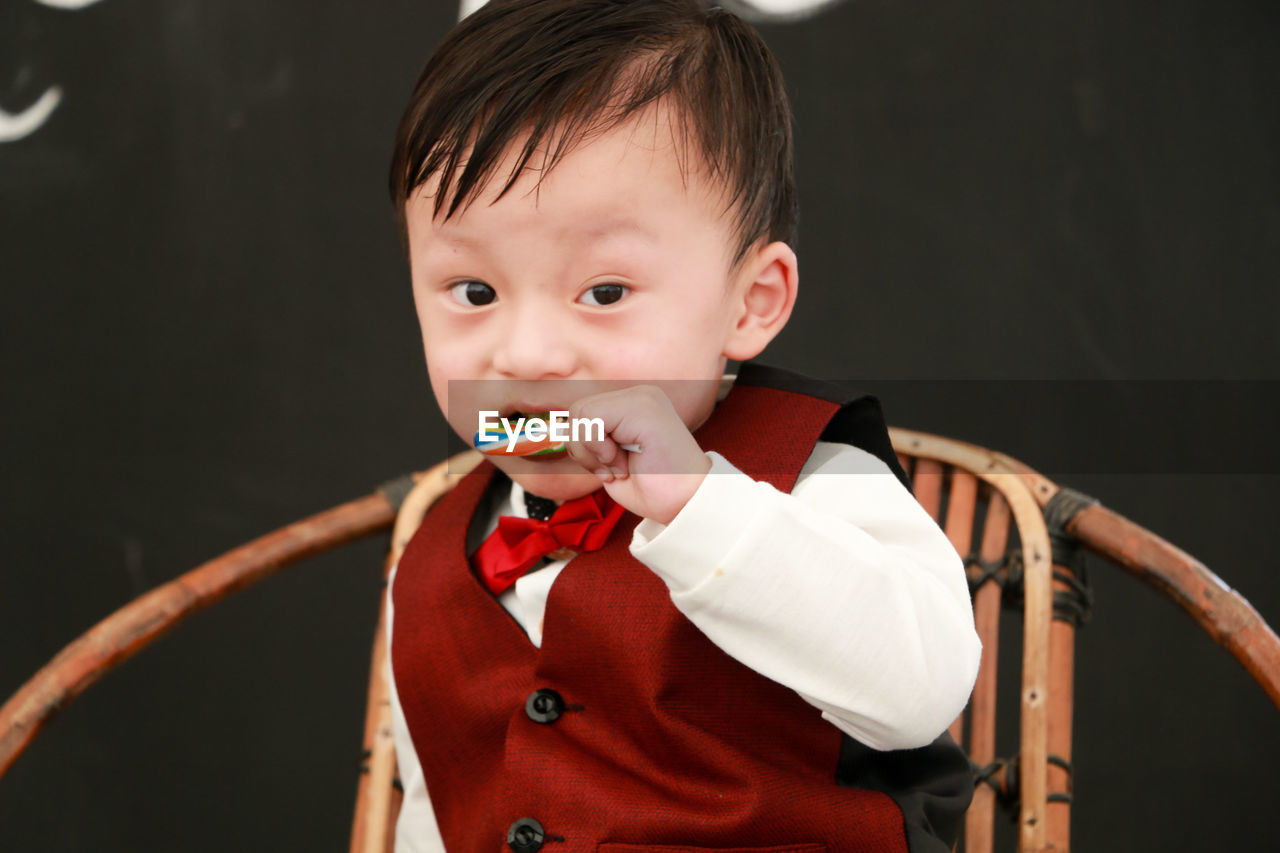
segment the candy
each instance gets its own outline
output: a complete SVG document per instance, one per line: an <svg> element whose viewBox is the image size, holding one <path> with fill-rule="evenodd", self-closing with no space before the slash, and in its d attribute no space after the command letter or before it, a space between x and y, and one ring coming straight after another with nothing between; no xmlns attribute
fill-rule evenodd
<svg viewBox="0 0 1280 853"><path fill-rule="evenodd" d="M483 431L477 431L473 439L473 446L486 455L495 456L548 456L563 453L568 449L562 440L552 443L545 427L550 418L550 412L523 416L523 422L518 418L505 419L504 429L495 431L491 429L487 431L488 439L482 437ZM529 436L528 424L532 421L539 421L545 426L541 429L542 437L534 439ZM628 452L640 453L641 449L637 444L620 444L620 448ZM513 420L520 425L514 434L506 431Z"/></svg>
<svg viewBox="0 0 1280 853"><path fill-rule="evenodd" d="M534 441L529 439L522 430L517 436L513 446L505 435L489 441L483 441L478 431L472 444L485 455L498 456L502 455L521 456L548 455L564 452L567 448L564 443L548 444L547 440Z"/></svg>
<svg viewBox="0 0 1280 853"><path fill-rule="evenodd" d="M514 435L514 445L511 440L512 436L503 431L489 431L489 440L482 439L482 433L478 430L473 440L473 445L486 455L498 456L500 455L525 456L551 455L565 452L566 446L563 442L549 443L544 428L543 433L544 437L540 439L531 439L528 435L528 421L538 420L545 424L549 421L549 413L541 413L526 416L518 431Z"/></svg>

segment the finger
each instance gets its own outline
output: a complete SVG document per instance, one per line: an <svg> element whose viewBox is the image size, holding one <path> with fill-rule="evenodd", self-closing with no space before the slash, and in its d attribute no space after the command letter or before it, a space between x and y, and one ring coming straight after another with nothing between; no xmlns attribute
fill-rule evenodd
<svg viewBox="0 0 1280 853"><path fill-rule="evenodd" d="M614 459L608 464L611 471L617 479L625 479L629 476L630 468L628 454L618 448Z"/></svg>
<svg viewBox="0 0 1280 853"><path fill-rule="evenodd" d="M614 477L625 478L629 472L625 454L621 451L616 443L606 435L603 439L588 441L566 442L566 448L572 458L584 467L594 471L609 470Z"/></svg>
<svg viewBox="0 0 1280 853"><path fill-rule="evenodd" d="M576 463L585 469L594 472L602 469L607 470L607 466L602 462L593 448L584 442L578 441L568 441L565 446L569 456Z"/></svg>
<svg viewBox="0 0 1280 853"><path fill-rule="evenodd" d="M628 476L633 465L627 454L641 451L642 435L654 432L656 415L659 420L668 411L676 418L669 401L661 390L653 386L634 386L587 396L574 402L570 408L570 418L576 423L595 422L590 436L583 436L583 441L600 462L610 467L616 477L623 478Z"/></svg>
<svg viewBox="0 0 1280 853"><path fill-rule="evenodd" d="M624 456L613 434L620 424L626 413L625 401L611 399L610 393L581 399L574 403L570 410L570 417L585 426L576 439L572 438L566 445L572 449L575 445L601 465L614 468L615 474L626 471L625 467L619 468L619 460Z"/></svg>

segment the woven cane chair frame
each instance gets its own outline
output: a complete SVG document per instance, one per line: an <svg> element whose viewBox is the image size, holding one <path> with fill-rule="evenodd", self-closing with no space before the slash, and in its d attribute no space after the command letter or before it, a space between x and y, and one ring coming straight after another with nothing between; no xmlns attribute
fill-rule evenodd
<svg viewBox="0 0 1280 853"><path fill-rule="evenodd" d="M1086 591L1069 555L1075 543L1109 559L1177 601L1215 641L1228 648L1280 708L1280 640L1247 601L1194 558L1087 497L1056 484L1011 457L959 441L895 428L890 435L919 501L941 525L966 564L974 594L975 622L985 650L971 701L950 732L968 750L979 783L965 823L965 850L986 853L992 849L996 806L1017 809L1019 852L1069 850L1071 720L1075 618ZM97 680L193 614L303 558L392 528L391 544L384 570L395 564L429 507L480 460L471 452L381 488L378 492L304 519L237 548L132 601L71 643L0 707L0 777L46 724ZM385 613L380 612L372 654L362 764L350 845L352 853L390 852L400 800L392 739L386 668ZM1023 615L1018 756L997 760L995 696L1001 601L1016 583Z"/></svg>

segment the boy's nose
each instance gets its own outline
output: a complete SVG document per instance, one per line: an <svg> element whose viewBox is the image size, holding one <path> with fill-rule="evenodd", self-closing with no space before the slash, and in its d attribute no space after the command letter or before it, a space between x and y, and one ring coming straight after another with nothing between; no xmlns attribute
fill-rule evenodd
<svg viewBox="0 0 1280 853"><path fill-rule="evenodd" d="M524 311L512 317L502 337L495 346L493 357L493 368L504 376L519 379L568 378L576 372L578 360L571 335L556 323L547 312Z"/></svg>

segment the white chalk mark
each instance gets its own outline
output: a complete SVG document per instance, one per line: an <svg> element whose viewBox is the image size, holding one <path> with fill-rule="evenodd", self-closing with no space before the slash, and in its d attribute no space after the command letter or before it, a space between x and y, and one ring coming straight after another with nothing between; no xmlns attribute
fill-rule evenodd
<svg viewBox="0 0 1280 853"><path fill-rule="evenodd" d="M786 22L796 21L813 16L840 0L725 0L722 4L725 8L737 13L750 20L757 21Z"/></svg>
<svg viewBox="0 0 1280 853"><path fill-rule="evenodd" d="M812 16L840 0L723 0L720 5L753 21L795 21ZM486 4L488 0L460 0L459 21Z"/></svg>
<svg viewBox="0 0 1280 853"><path fill-rule="evenodd" d="M29 136L42 126L60 103L62 96L61 87L51 86L32 104L20 113L12 115L0 108L0 143L16 141ZM80 10L100 2L100 0L34 0L39 4L51 8L70 11Z"/></svg>
<svg viewBox="0 0 1280 853"><path fill-rule="evenodd" d="M459 20L461 20L473 12L484 6L487 0L461 0L459 15Z"/></svg>
<svg viewBox="0 0 1280 853"><path fill-rule="evenodd" d="M0 109L0 143L16 141L33 133L42 126L60 103L62 92L59 86L51 86L31 106L17 114L12 114Z"/></svg>
<svg viewBox="0 0 1280 853"><path fill-rule="evenodd" d="M78 10L94 4L101 0L36 0L36 2L47 7L68 10Z"/></svg>

